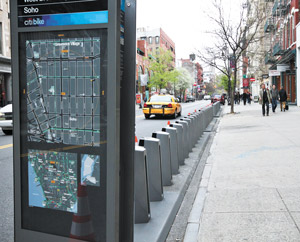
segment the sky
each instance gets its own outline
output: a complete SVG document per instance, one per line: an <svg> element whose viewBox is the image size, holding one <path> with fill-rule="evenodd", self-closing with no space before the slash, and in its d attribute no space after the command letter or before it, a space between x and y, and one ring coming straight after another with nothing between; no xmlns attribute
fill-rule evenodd
<svg viewBox="0 0 300 242"><path fill-rule="evenodd" d="M200 49L211 44L213 40L211 35L206 32L214 28L212 22L208 17L213 11L212 2L214 0L137 0L137 27L144 27L152 29L161 27L175 43L176 53L176 59L187 59L191 53L195 53ZM221 0L227 15L229 13L232 19L236 18L239 14L239 2L243 0Z"/></svg>

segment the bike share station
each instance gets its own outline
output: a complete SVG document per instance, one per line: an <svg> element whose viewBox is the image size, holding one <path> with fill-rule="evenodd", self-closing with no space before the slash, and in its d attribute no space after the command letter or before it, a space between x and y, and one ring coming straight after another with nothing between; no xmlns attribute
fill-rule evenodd
<svg viewBox="0 0 300 242"><path fill-rule="evenodd" d="M87 241L133 241L133 177L135 102L134 98L135 82L135 0L121 0L12 0L11 5L12 51L14 130L14 175L15 241L22 242L42 241L46 242Z"/></svg>

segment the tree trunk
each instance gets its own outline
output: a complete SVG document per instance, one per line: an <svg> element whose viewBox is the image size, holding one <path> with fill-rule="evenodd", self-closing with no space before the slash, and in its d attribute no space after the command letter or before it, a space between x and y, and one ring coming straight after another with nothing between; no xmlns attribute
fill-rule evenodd
<svg viewBox="0 0 300 242"><path fill-rule="evenodd" d="M231 76L228 76L228 97L231 102Z"/></svg>
<svg viewBox="0 0 300 242"><path fill-rule="evenodd" d="M235 59L235 66L234 73L233 88L233 93L232 91L233 98L234 98L234 94L236 87L237 74L236 61ZM231 113L234 113L234 99L233 100L232 98L231 107Z"/></svg>

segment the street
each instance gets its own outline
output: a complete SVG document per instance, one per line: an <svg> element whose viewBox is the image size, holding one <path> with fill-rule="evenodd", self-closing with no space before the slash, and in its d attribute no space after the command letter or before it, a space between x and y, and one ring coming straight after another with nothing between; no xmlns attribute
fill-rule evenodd
<svg viewBox="0 0 300 242"><path fill-rule="evenodd" d="M0 221L0 237L2 242L13 241L13 173L12 140L12 136L8 136L4 135L2 131L0 131L0 175L1 179L0 188L1 193L0 200L0 212L1 216Z"/></svg>
<svg viewBox="0 0 300 242"><path fill-rule="evenodd" d="M0 131L0 163L1 167L0 172L0 177L2 178L2 182L0 184L0 189L1 193L0 200L0 212L1 216L0 221L0 234L1 242L13 241L13 171L12 140L12 136L8 136L4 135L2 131ZM152 117L148 120L145 119L143 114L142 109L136 109L136 135L138 138L149 136L151 137L153 132L159 131L166 126L168 121L174 122L176 120L169 119L165 119ZM211 103L208 101L197 101L190 103L182 103L182 116L186 116L188 113L192 113L195 109L199 109ZM175 118L180 120L180 117Z"/></svg>
<svg viewBox="0 0 300 242"><path fill-rule="evenodd" d="M166 126L168 121L175 122L175 119L165 118L157 118L153 116L148 120L146 120L143 114L142 109L137 109L136 112L136 135L138 139L142 137L151 137L153 132L157 131L161 131L162 128ZM197 101L189 103L181 103L182 107L182 118L183 117L195 111L195 109L198 110L203 107L204 107L209 104L210 104L210 101L206 101L202 100L203 101ZM177 117L176 120L180 119L181 117Z"/></svg>

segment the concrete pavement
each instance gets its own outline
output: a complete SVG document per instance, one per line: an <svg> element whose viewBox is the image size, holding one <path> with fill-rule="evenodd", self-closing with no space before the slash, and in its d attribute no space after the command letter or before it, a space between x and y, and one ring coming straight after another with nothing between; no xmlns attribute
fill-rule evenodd
<svg viewBox="0 0 300 242"><path fill-rule="evenodd" d="M224 114L217 129L214 139L193 207L190 214L184 240L186 242L199 241L204 242L223 241L256 241L260 242L279 241L300 241L300 127L299 123L300 117L300 108L290 106L290 110L282 113L278 108L275 114L271 113L269 117L262 117L261 108L258 104L244 106L240 105L235 107L236 114L228 114L229 107L225 106Z"/></svg>

